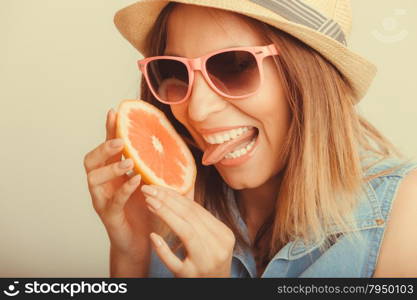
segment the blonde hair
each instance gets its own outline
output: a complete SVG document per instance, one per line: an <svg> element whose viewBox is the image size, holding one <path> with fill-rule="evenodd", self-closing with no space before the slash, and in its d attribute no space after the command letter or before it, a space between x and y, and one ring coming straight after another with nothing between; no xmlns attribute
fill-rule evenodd
<svg viewBox="0 0 417 300"><path fill-rule="evenodd" d="M274 58L291 112L290 127L280 157L283 167L279 175L282 179L274 211L257 232L253 245L259 254L259 261L264 266L287 243L296 239L301 239L306 243L322 241L321 249L328 247L343 233L356 231L355 222L352 213L363 191L363 183L377 177L391 172L400 166L367 177L363 176L365 171L386 158L395 156L404 157L385 137L356 111L353 91L347 79L328 61L318 52L294 37L276 28L246 16L242 16L249 24L262 32L267 40L276 44L281 53ZM227 197L228 187L214 167L201 165L202 152L196 145L187 130L173 115L169 107L159 102L154 98L142 77L141 98L163 110L174 126L190 147L196 161L198 172L196 180L194 200L212 212L234 232L237 242L249 246L236 225L229 209ZM162 11L148 36L148 52L150 56L161 55L166 45L166 29L168 17L176 4L171 2ZM163 223L159 229L165 238L174 241L174 251L183 245ZM361 162L368 157L360 156L361 150L381 157L369 166L363 166ZM337 224L343 231L329 236L331 224Z"/></svg>

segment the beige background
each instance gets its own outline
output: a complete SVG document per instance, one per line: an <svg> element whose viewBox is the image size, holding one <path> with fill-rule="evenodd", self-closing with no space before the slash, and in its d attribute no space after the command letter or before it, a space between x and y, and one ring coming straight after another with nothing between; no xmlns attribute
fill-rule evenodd
<svg viewBox="0 0 417 300"><path fill-rule="evenodd" d="M87 0L1 0L0 5L0 97L1 101L0 120L1 146L0 155L2 159L0 189L0 277L29 277L93 277L108 276L108 243L106 233L92 207L83 167L83 156L105 138L104 124L106 112L123 98L136 97L139 77L135 61L140 58L133 48L119 36L112 23L113 12L133 1ZM417 0L390 1L386 0L353 0L354 19L351 47L379 65L379 73L371 89L359 107L363 114L406 154L413 157L417 155L417 139L413 138L417 122L416 52Z"/></svg>

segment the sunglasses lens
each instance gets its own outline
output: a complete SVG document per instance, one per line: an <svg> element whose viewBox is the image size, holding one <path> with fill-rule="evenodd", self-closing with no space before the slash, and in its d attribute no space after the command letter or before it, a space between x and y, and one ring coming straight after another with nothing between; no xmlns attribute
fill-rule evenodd
<svg viewBox="0 0 417 300"><path fill-rule="evenodd" d="M256 59L253 54L247 51L242 51L230 51L217 54L208 59L206 65L207 71L213 84L221 91L226 94L232 96L241 96L249 94L255 91L259 87L260 81L260 74Z"/></svg>
<svg viewBox="0 0 417 300"><path fill-rule="evenodd" d="M148 77L153 90L158 96L162 100L166 102L173 103L181 101L186 95L188 90L189 80L188 71L186 67L182 62L170 59L157 59L148 63L147 68Z"/></svg>

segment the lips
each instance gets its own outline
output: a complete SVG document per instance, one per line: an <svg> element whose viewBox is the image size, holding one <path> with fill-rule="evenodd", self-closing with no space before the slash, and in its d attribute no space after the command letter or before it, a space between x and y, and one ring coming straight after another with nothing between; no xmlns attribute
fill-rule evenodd
<svg viewBox="0 0 417 300"><path fill-rule="evenodd" d="M225 155L241 144L248 142L256 135L257 135L258 131L256 128L253 128L236 138L224 143L220 144L210 144L208 148L204 152L202 160L202 164L207 166L208 165L214 164L223 159Z"/></svg>

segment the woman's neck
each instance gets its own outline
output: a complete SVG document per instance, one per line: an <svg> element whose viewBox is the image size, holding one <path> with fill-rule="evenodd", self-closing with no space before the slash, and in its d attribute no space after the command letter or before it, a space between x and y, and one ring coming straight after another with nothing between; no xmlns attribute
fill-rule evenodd
<svg viewBox="0 0 417 300"><path fill-rule="evenodd" d="M260 225L261 226L269 215L274 211L275 204L281 183L282 179L282 175L281 173L276 176L272 177L262 185L256 188L237 190L237 203L243 217L248 227L255 229L255 233Z"/></svg>

